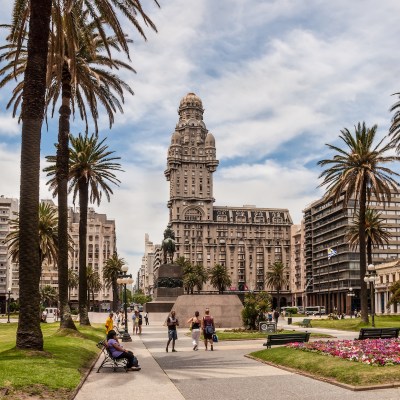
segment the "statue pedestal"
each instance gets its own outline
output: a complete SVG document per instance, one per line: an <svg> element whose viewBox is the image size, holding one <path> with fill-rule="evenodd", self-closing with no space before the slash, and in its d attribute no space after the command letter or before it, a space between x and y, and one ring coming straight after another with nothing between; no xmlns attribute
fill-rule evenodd
<svg viewBox="0 0 400 400"><path fill-rule="evenodd" d="M159 267L156 280L156 286L153 291L153 301L146 304L146 312L170 312L177 298L184 294L182 279L182 270L179 265L171 263L163 264Z"/></svg>

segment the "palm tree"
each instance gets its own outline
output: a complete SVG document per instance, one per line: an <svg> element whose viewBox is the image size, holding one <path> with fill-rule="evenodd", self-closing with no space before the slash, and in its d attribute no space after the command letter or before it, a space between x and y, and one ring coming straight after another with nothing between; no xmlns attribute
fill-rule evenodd
<svg viewBox="0 0 400 400"><path fill-rule="evenodd" d="M277 294L277 308L279 312L280 306L280 294L283 287L288 284L287 272L288 270L286 266L282 262L276 261L272 265L267 271L265 277L265 281L267 286L271 289L275 289Z"/></svg>
<svg viewBox="0 0 400 400"><path fill-rule="evenodd" d="M41 299L41 301L44 307L52 307L52 306L57 304L58 297L58 293L56 289L50 285L45 285L44 287L40 289Z"/></svg>
<svg viewBox="0 0 400 400"><path fill-rule="evenodd" d="M79 303L80 325L90 325L87 310L87 274L86 270L87 246L87 215L89 202L100 204L103 193L110 202L110 195L114 193L109 185L110 183L118 185L120 181L115 176L114 171L122 171L119 163L113 162L121 158L111 156L114 152L108 150L108 146L104 144L106 138L100 141L97 135L80 134L76 137L71 137L71 146L69 154L69 159L70 169L69 174L70 186L69 190L73 192L73 199L74 204L79 193L80 222L79 220ZM46 168L47 176L52 177L48 183L52 189L57 189L57 157L48 155L47 159L52 165Z"/></svg>
<svg viewBox="0 0 400 400"><path fill-rule="evenodd" d="M47 260L48 263L56 263L57 261L59 237L57 228L58 224L57 209L49 203L39 202L38 222L38 226L36 230L38 232L39 242L38 248L40 272L44 261ZM20 218L18 213L16 213L16 218L10 221L11 232L5 238L4 242L8 247L9 254L13 262L17 262L19 260L22 249L21 238L22 234L20 226ZM69 238L72 242L72 238L69 235Z"/></svg>
<svg viewBox="0 0 400 400"><path fill-rule="evenodd" d="M72 269L68 269L68 290L69 288L68 295L68 301L70 301L70 291L78 287L78 274Z"/></svg>
<svg viewBox="0 0 400 400"><path fill-rule="evenodd" d="M197 264L194 268L194 272L196 276L197 279L196 284L198 292L199 292L202 290L203 286L208 280L208 273L204 266L200 264Z"/></svg>
<svg viewBox="0 0 400 400"><path fill-rule="evenodd" d="M118 277L122 272L122 267L127 264L124 259L119 257L116 251L111 257L107 259L104 265L103 270L103 278L106 288L112 287L113 295L113 310L117 310L119 303L119 294L117 281Z"/></svg>
<svg viewBox="0 0 400 400"><path fill-rule="evenodd" d="M41 129L44 115L46 84L48 41L50 29L51 0L30 0L30 7L32 11L29 20L29 30L27 46L28 54L24 80L23 96L21 117L22 123L20 198L20 217L19 226L20 232L19 241L20 245L19 260L19 297L20 309L16 342L17 348L43 350L43 337L38 316L40 312L40 300L39 285L41 273L39 237L38 232L39 185L40 163L40 149ZM14 8L14 21L23 22L24 30L28 21L26 17L18 19ZM18 38L18 31L13 36ZM20 2L16 1L16 6Z"/></svg>
<svg viewBox="0 0 400 400"><path fill-rule="evenodd" d="M87 294L88 300L88 307L90 310L90 295L92 295L92 306L94 306L94 302L95 292L97 292L101 290L102 289L102 285L100 277L98 271L94 271L92 265L87 268L88 296Z"/></svg>
<svg viewBox="0 0 400 400"><path fill-rule="evenodd" d="M344 208L351 198L355 198L355 207L359 207L360 278L361 290L361 314L363 322L368 323L367 286L363 279L366 273L366 233L365 218L367 205L371 194L375 196L378 202L384 203L391 200L391 191L397 192L398 182L391 176L400 176L385 165L399 160L398 156L387 155L394 147L394 143L383 144L384 138L375 145L374 141L377 130L377 125L367 129L364 122L356 125L354 135L346 128L342 130L339 137L346 145L345 149L329 144L326 145L336 153L332 159L322 160L317 163L322 166L330 166L319 175L324 178L320 186L327 186L326 197L331 197L334 203L343 195Z"/></svg>
<svg viewBox="0 0 400 400"><path fill-rule="evenodd" d="M210 282L213 287L217 288L220 294L222 294L225 290L225 289L231 285L231 279L225 266L218 264L217 264L212 268L211 268L209 272Z"/></svg>
<svg viewBox="0 0 400 400"><path fill-rule="evenodd" d="M381 217L381 213L374 209L366 208L365 219L367 246L366 250L367 252L367 263L372 265L372 248L381 245L388 244L391 237L391 233L385 229L383 222L384 221ZM347 238L350 245L354 250L359 244L359 227L360 221L359 216L359 212L356 212L352 225L347 229Z"/></svg>
<svg viewBox="0 0 400 400"><path fill-rule="evenodd" d="M120 51L116 37L108 36L103 38L96 30L98 26L94 23L84 26L87 16L87 12L82 14L80 2L76 2L71 12L76 16L75 21L80 47L74 51L75 66L72 70L67 45L64 54L58 55L49 54L49 63L53 62L52 74L48 89L46 103L48 107L52 102L52 115L58 98L61 92L62 104L59 111L59 127L56 163L57 167L55 187L52 194L58 195L59 225L59 232L65 233L60 236L59 262L58 267L61 317L60 322L62 328L76 329L70 313L68 302L68 289L66 277L68 273L68 252L66 239L68 232L68 197L67 192L69 168L68 157L70 122L71 110L74 115L76 107L84 120L88 130L88 112L92 115L97 133L98 127L97 122L98 116L97 101L104 106L109 118L110 128L114 121L114 113L118 110L122 112L123 94L125 90L133 95L133 90L111 71L125 69L134 72L133 68L121 61L101 54L105 48L111 48ZM15 58L16 46L13 42L1 48L8 50L0 58L11 61L0 72L6 75L0 83L0 87L24 72L24 67L26 60L26 49L21 48L18 63L19 69L15 69ZM8 106L14 101L14 116L17 112L23 87L23 82L15 87L12 98ZM68 42L69 26L64 23L65 35L65 41ZM58 74L58 65L61 61L63 65L61 80ZM50 36L50 44L57 40L55 33ZM126 39L128 43L132 41Z"/></svg>
<svg viewBox="0 0 400 400"><path fill-rule="evenodd" d="M52 5L52 0L20 0L15 2L13 13L13 24L9 39L18 46L14 59L18 63L19 52L26 37L27 26L29 23L28 44L28 54L24 79L21 116L22 124L20 203L21 250L19 262L20 274L20 313L17 334L17 348L43 350L43 337L37 316L40 310L40 295L38 289L40 277L38 236L36 230L38 220L40 152L41 128L44 115L47 65L54 65L47 62L51 12L56 9L59 14L57 19L53 17L53 26L62 21L61 14L70 15L73 0L65 0L62 9L57 1ZM93 20L98 21L97 26L105 38L103 26L99 20L104 19L107 26L115 33L123 50L128 54L128 45L115 9L119 10L135 27L145 37L144 33L136 18L137 14L141 15L145 24L156 30L155 26L144 12L139 0L100 0L95 2L83 0ZM60 261L64 265L67 255L67 232L64 225L61 235L61 247L65 254ZM49 53L55 54L54 48L64 44L63 30L59 28L61 40L57 40ZM58 281L66 282L66 266ZM72 57L71 66L74 66L74 52L69 52ZM71 17L69 27L76 27ZM67 35L68 38L75 38L75 35ZM64 64L59 63L59 72ZM66 218L62 210L61 219ZM65 297L65 285L62 291Z"/></svg>

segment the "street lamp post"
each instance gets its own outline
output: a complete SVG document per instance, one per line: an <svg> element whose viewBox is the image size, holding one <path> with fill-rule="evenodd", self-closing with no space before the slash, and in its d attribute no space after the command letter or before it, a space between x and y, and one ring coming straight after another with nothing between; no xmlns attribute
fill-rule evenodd
<svg viewBox="0 0 400 400"><path fill-rule="evenodd" d="M350 318L352 318L352 299L355 295L355 294L352 287L350 287L348 292L347 295L349 298L350 305L349 309L350 313Z"/></svg>
<svg viewBox="0 0 400 400"><path fill-rule="evenodd" d="M7 291L8 296L7 305L7 310L8 314L7 323L10 323L10 304L11 292L11 288L8 288Z"/></svg>
<svg viewBox="0 0 400 400"><path fill-rule="evenodd" d="M372 327L375 327L375 292L376 270L374 265L373 264L369 264L367 268L367 273L365 277L364 278L364 282L369 283L371 300L371 311Z"/></svg>
<svg viewBox="0 0 400 400"><path fill-rule="evenodd" d="M129 334L128 329L128 325L127 304L127 298L126 285L128 284L132 284L133 282L132 276L131 274L127 274L128 268L128 266L123 266L121 269L122 273L118 275L117 283L121 285L124 285L124 305L125 321L124 332L122 336L122 341L124 342L128 342L132 341L132 339Z"/></svg>

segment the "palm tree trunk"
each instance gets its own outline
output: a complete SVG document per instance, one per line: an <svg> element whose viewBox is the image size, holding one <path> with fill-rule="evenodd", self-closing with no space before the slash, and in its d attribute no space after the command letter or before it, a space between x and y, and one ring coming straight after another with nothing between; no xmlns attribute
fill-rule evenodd
<svg viewBox="0 0 400 400"><path fill-rule="evenodd" d="M69 142L70 120L71 111L70 107L71 95L71 77L67 63L64 61L62 79L62 104L60 108L57 156L57 166L58 206L58 228L59 242L58 265L58 281L59 293L60 315L60 328L77 329L72 319L69 303L68 288L68 187L69 165Z"/></svg>
<svg viewBox="0 0 400 400"><path fill-rule="evenodd" d="M113 295L113 309L114 311L118 311L119 309L119 290L118 285L116 281L113 281L112 285Z"/></svg>
<svg viewBox="0 0 400 400"><path fill-rule="evenodd" d="M80 325L90 325L88 314L87 301L87 292L88 288L87 281L87 256L87 225L88 203L89 199L88 194L88 184L83 177L78 183L79 193L80 221L79 222L79 307Z"/></svg>
<svg viewBox="0 0 400 400"><path fill-rule="evenodd" d="M31 14L29 23L28 52L27 64L24 79L22 114L21 172L20 188L19 263L20 310L16 341L17 348L43 350L43 337L40 325L40 296L39 285L41 273L41 268L39 254L39 236L38 232L39 220L38 210L39 206L40 143L45 101L48 42L50 28L51 0L31 0L30 5Z"/></svg>
<svg viewBox="0 0 400 400"><path fill-rule="evenodd" d="M280 291L281 290L277 289L277 310L280 311Z"/></svg>
<svg viewBox="0 0 400 400"><path fill-rule="evenodd" d="M372 263L372 241L371 237L368 236L367 241L367 265L373 264Z"/></svg>
<svg viewBox="0 0 400 400"><path fill-rule="evenodd" d="M367 284L363 281L366 274L366 234L365 230L366 226L365 220L367 199L366 192L367 192L365 179L364 178L363 186L360 195L360 200L359 207L360 205L359 220L360 221L359 228L359 240L360 262L360 284L361 288L360 292L361 314L361 318L364 323L368 323L368 297Z"/></svg>

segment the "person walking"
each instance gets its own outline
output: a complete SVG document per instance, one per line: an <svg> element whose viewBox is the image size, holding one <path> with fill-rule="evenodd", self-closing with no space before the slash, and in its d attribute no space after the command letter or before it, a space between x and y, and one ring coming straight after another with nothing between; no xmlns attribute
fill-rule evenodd
<svg viewBox="0 0 400 400"><path fill-rule="evenodd" d="M132 314L132 322L133 330L133 334L137 334L138 332L138 321L139 323L137 311L134 311Z"/></svg>
<svg viewBox="0 0 400 400"><path fill-rule="evenodd" d="M195 316L191 318L186 322L190 324L189 325L192 333L192 336L193 350L196 351L198 350L198 346L200 337L201 330L200 332L201 326L201 319L199 319L199 311L195 311Z"/></svg>
<svg viewBox="0 0 400 400"><path fill-rule="evenodd" d="M168 331L168 341L166 347L166 352L170 351L169 350L169 345L172 340L172 352L176 352L175 347L175 342L177 339L177 331L176 327L179 326L179 322L177 318L176 319L176 314L174 310L173 310L168 317L166 323L167 323Z"/></svg>
<svg viewBox="0 0 400 400"><path fill-rule="evenodd" d="M278 325L278 321L280 314L278 310L274 310L273 315L274 320L277 328Z"/></svg>
<svg viewBox="0 0 400 400"><path fill-rule="evenodd" d="M149 325L149 319L148 312L146 311L144 316L145 320L145 325Z"/></svg>
<svg viewBox="0 0 400 400"><path fill-rule="evenodd" d="M105 323L106 333L107 335L112 329L113 331L113 312L110 312L108 318L107 318Z"/></svg>
<svg viewBox="0 0 400 400"><path fill-rule="evenodd" d="M208 341L210 344L211 351L213 351L213 338L212 338L215 331L215 326L213 317L210 314L209 308L205 308L205 315L202 319L202 327L204 339L205 349L207 352L208 348Z"/></svg>
<svg viewBox="0 0 400 400"><path fill-rule="evenodd" d="M142 325L143 319L141 314L138 310L137 318L138 322L138 334L141 334L142 332Z"/></svg>

